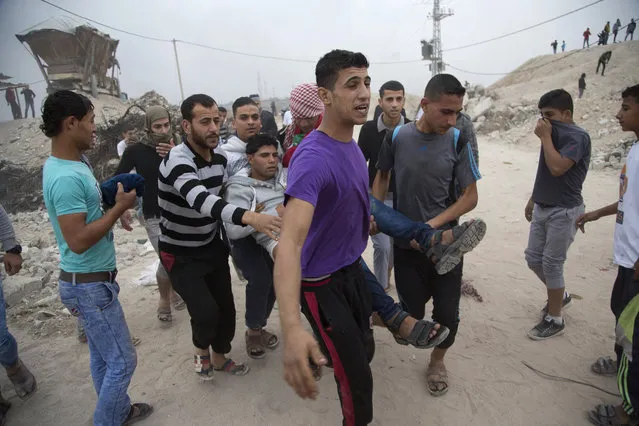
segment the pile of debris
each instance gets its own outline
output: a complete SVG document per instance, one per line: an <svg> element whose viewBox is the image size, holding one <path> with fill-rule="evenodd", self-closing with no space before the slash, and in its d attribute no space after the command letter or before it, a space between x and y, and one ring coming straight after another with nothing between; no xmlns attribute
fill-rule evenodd
<svg viewBox="0 0 639 426"><path fill-rule="evenodd" d="M20 213L16 215L10 214L11 221L15 229L18 240L23 247L23 267L18 275L2 277L5 300L8 307L7 313L11 321L20 327L26 329L35 337L44 337L52 335L72 335L75 331L75 319L62 304L58 296L57 282L60 255L46 210L41 210ZM141 259L154 253L152 246L148 243L143 226L137 225L133 232L124 231L118 223L114 228L118 266L124 268L132 266Z"/></svg>
<svg viewBox="0 0 639 426"><path fill-rule="evenodd" d="M3 155L0 159L0 182L7 183L0 188L0 202L8 212L29 211L43 207L42 190L42 166L50 153L50 141L39 128L42 121L39 118L16 120L0 124L0 151ZM94 107L97 136L96 146L87 153L97 179L101 181L111 176L117 167L118 159L116 147L125 128L132 127L142 132L144 128L144 110L152 105L163 105L169 110L175 131L181 128L181 114L178 106L172 105L162 96L151 90L139 98L125 102L112 96L101 95L96 98L90 97Z"/></svg>

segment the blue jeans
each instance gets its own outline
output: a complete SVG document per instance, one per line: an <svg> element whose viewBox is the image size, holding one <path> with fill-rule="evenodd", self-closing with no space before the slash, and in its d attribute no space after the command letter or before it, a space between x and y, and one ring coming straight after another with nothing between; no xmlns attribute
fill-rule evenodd
<svg viewBox="0 0 639 426"><path fill-rule="evenodd" d="M8 330L6 316L6 309L1 277L0 280L0 364L6 368L15 365L18 360L18 350L16 340Z"/></svg>
<svg viewBox="0 0 639 426"><path fill-rule="evenodd" d="M428 247L432 234L436 231L430 226L425 223L413 221L394 209L386 205L369 194L371 214L374 218L379 230L390 237L408 240L414 239L423 247Z"/></svg>
<svg viewBox="0 0 639 426"><path fill-rule="evenodd" d="M383 288L386 289L390 286L389 280L390 270L393 264L392 253L392 239L387 235L381 232L371 237L374 250L373 254L374 272L377 279ZM388 207L392 207L392 200L387 200L383 203Z"/></svg>
<svg viewBox="0 0 639 426"><path fill-rule="evenodd" d="M429 225L425 223L412 221L402 214L378 200L369 194L371 211L379 230L391 238L397 238L409 240L415 239L422 247L427 247L435 230ZM377 312L382 320L387 323L402 309L400 305L395 303L394 299L385 292L383 287L370 270L362 259L361 263L365 273L366 280L372 294L372 303L373 311ZM387 274L387 270L383 273Z"/></svg>
<svg viewBox="0 0 639 426"><path fill-rule="evenodd" d="M117 282L99 282L76 284L59 280L59 290L61 301L73 315L80 318L88 339L90 355L90 367L95 389L98 396L97 404L94 414L94 426L121 425L127 418L131 404L127 390L137 363L137 357L121 305L118 299L119 287Z"/></svg>
<svg viewBox="0 0 639 426"><path fill-rule="evenodd" d="M370 270L363 259L360 258L362 268L364 272L366 281L372 295L372 307L374 312L377 312L384 323L388 323L398 313L402 310L401 306L390 296L386 292L375 276Z"/></svg>

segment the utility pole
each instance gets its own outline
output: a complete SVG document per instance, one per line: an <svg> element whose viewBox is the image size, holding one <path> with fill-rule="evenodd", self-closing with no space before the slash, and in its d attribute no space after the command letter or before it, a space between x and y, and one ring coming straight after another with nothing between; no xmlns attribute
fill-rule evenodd
<svg viewBox="0 0 639 426"><path fill-rule="evenodd" d="M429 16L433 21L432 55L430 56L431 63L430 67L432 72L432 77L444 71L444 67L442 51L441 34L441 20L449 16L453 16L453 11L450 9L440 9L440 0L433 0L433 12Z"/></svg>
<svg viewBox="0 0 639 426"><path fill-rule="evenodd" d="M182 80L179 62L177 48L175 39L172 40L172 41L174 49L174 53L176 62L178 77L180 89L181 97L181 101L184 101L184 94Z"/></svg>

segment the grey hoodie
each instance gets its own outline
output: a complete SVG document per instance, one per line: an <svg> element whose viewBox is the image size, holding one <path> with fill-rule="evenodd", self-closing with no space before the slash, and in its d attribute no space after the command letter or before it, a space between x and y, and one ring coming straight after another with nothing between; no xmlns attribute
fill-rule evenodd
<svg viewBox="0 0 639 426"><path fill-rule="evenodd" d="M241 172L246 176L248 173L249 165L246 154L246 143L241 140L237 135L233 134L229 138L225 144L221 146L227 156L227 164L226 168L229 178Z"/></svg>
<svg viewBox="0 0 639 426"><path fill-rule="evenodd" d="M229 203L239 207L254 211L257 204L264 203L265 207L262 213L277 216L276 207L284 201L284 194L286 187L285 175L281 166L279 164L277 176L267 181L262 181L254 179L243 173L230 177L225 186L224 195L224 199ZM235 240L247 237L252 233L258 244L266 248L266 245L272 240L266 234L258 233L250 226L242 226L224 223L227 235L230 240Z"/></svg>

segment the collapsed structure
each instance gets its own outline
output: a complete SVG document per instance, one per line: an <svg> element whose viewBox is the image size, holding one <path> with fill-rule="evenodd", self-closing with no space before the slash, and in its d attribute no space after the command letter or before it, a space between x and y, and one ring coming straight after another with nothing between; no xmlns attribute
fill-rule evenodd
<svg viewBox="0 0 639 426"><path fill-rule="evenodd" d="M46 21L35 26L16 36L19 41L28 47L38 66L47 84L47 92L51 93L62 89L83 91L91 94L96 97L100 94L105 94L117 97L122 97L119 81L116 75L116 70L119 66L115 53L120 42L88 25L77 25L71 20L67 18L54 18Z"/></svg>

